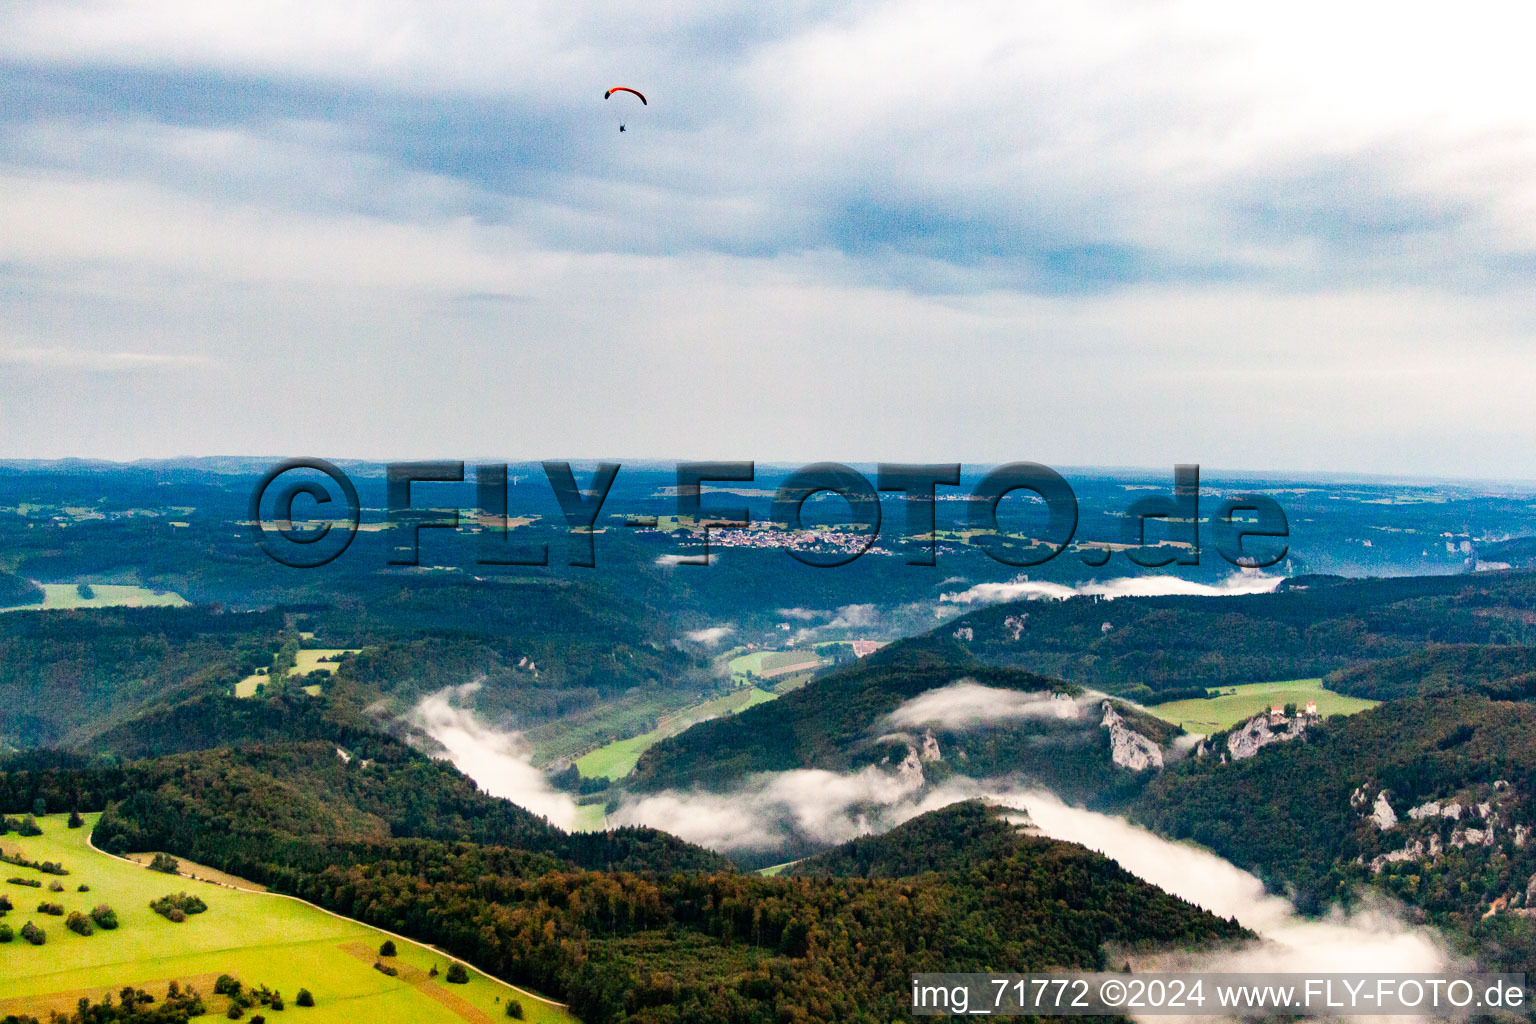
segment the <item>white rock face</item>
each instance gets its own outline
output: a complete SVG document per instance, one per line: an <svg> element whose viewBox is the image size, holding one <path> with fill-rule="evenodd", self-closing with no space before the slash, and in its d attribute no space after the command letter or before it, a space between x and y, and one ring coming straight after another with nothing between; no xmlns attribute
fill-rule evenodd
<svg viewBox="0 0 1536 1024"><path fill-rule="evenodd" d="M1102 703L1103 717L1100 727L1109 729L1112 751L1112 760L1115 765L1135 771L1142 771L1151 768L1161 769L1164 765L1163 753L1154 741L1127 727L1121 715L1116 712L1111 703L1107 700Z"/></svg>
<svg viewBox="0 0 1536 1024"><path fill-rule="evenodd" d="M1288 722L1284 728L1277 730L1271 727L1267 713L1251 718L1240 728L1229 733L1227 737L1227 748L1234 761L1251 757L1263 747L1275 742L1288 741L1304 734L1305 726L1299 719Z"/></svg>
<svg viewBox="0 0 1536 1024"><path fill-rule="evenodd" d="M1423 804L1410 808L1406 815L1412 820L1419 820L1429 817L1438 817L1441 813L1441 806L1438 801L1429 801Z"/></svg>
<svg viewBox="0 0 1536 1024"><path fill-rule="evenodd" d="M925 780L920 758L917 750L910 747L907 754L897 769L898 775L904 783L915 786L921 786Z"/></svg>
<svg viewBox="0 0 1536 1024"><path fill-rule="evenodd" d="M1398 819L1388 800L1386 791L1382 790L1378 794L1374 803L1371 816L1379 829L1386 830L1396 826Z"/></svg>
<svg viewBox="0 0 1536 1024"><path fill-rule="evenodd" d="M924 735L919 755L922 761L938 761L942 760L941 750L935 736L929 729Z"/></svg>

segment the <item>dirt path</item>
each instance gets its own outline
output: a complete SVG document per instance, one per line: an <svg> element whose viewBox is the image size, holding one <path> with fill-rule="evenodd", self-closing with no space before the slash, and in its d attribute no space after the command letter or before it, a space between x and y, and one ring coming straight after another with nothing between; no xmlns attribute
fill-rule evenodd
<svg viewBox="0 0 1536 1024"><path fill-rule="evenodd" d="M497 984L506 986L522 996L541 1003L564 1010L568 1009L567 1004L547 998L504 981L455 956L440 948L347 917L305 900L289 895L239 886L226 886L235 890L273 898L289 900L299 903L338 919L370 928L392 938L445 957L448 961L462 963L466 968ZM86 845L95 852L149 870L131 859L106 852L95 846L91 834L87 833L85 837Z"/></svg>
<svg viewBox="0 0 1536 1024"><path fill-rule="evenodd" d="M475 1024L495 1024L490 1016L460 996L441 985L426 972L410 965L398 963L391 959L386 962L397 969L396 979L410 985L441 1004L462 1019ZM342 945L338 947L351 956L370 965L381 960L374 949L365 943L355 942Z"/></svg>

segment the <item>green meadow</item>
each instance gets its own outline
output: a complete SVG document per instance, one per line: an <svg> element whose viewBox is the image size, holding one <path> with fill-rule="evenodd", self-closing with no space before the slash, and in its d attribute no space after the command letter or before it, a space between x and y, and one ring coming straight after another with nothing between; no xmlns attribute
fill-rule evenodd
<svg viewBox="0 0 1536 1024"><path fill-rule="evenodd" d="M1220 688L1219 695L1213 698L1185 700L1147 707L1147 711L1155 717L1180 726L1191 732L1208 734L1228 729L1276 705L1294 704L1303 709L1309 701L1316 701L1320 715L1352 714L1375 706L1377 702L1347 696L1325 689L1320 678L1314 678L1251 684Z"/></svg>
<svg viewBox="0 0 1536 1024"><path fill-rule="evenodd" d="M397 937L399 977L391 978L371 967L385 933L288 898L162 874L94 850L86 842L98 815L87 815L85 828L69 830L62 814L40 819L45 834L37 837L0 836L0 849L38 861L59 861L69 870L62 894L0 882L0 888L17 907L3 918L16 932L29 919L47 931L46 945L33 946L20 939L0 945L0 1015L73 1010L77 999L132 984L162 996L169 979L196 987L211 1011L206 1020L220 1019L228 1001L212 995L212 979L224 972L250 986L264 985L282 992L289 1010L312 1024L447 1024L504 1020L506 999L518 998L529 1021L576 1024L567 1012L471 970L468 985L452 985L427 975L432 966L445 973L451 957ZM33 912L44 899L84 912L103 902L116 910L121 927L84 937L67 930L63 918ZM148 909L151 900L180 890L201 897L208 911L175 924ZM50 882L54 876L0 863L0 877L23 876ZM314 1009L296 1009L294 999L302 986L316 997ZM90 892L76 892L82 882L90 886ZM185 863L182 872L202 873Z"/></svg>
<svg viewBox="0 0 1536 1024"><path fill-rule="evenodd" d="M576 759L576 764L582 775L588 778L620 779L631 772L644 751L662 739L677 735L697 723L730 714L777 698L778 694L756 687L743 687L721 697L689 707L663 719L657 728L640 735L606 744Z"/></svg>

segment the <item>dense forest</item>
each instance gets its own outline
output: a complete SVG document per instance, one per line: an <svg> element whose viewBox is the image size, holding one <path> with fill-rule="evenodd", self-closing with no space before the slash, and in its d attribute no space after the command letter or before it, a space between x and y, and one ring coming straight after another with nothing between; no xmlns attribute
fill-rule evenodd
<svg viewBox="0 0 1536 1024"><path fill-rule="evenodd" d="M1015 667L1137 698L1168 690L1319 676L1374 660L1412 655L1429 644L1524 644L1536 642L1529 619L1536 606L1536 575L1523 573L1357 580L1319 577L1289 580L1272 594L1213 597L1170 597L1107 601L1081 597L1064 601L1019 601L986 608L941 627L943 633L969 629L968 651L986 664Z"/></svg>
<svg viewBox="0 0 1536 1024"><path fill-rule="evenodd" d="M1491 907L1523 907L1536 869L1536 704L1494 701L1475 695L1442 695L1399 700L1349 717L1335 717L1308 731L1305 741L1269 745L1250 758L1230 763L1214 755L1188 759L1151 782L1132 810L1136 817L1165 835L1191 839L1265 878L1274 889L1293 893L1302 909L1320 911L1331 903L1351 903L1361 885L1378 887L1417 909L1425 919L1475 941L1484 961L1501 969L1524 969L1536 960L1536 918L1508 913L1484 917ZM1397 821L1384 828L1375 811L1380 794ZM1439 815L1438 808L1457 803L1457 817Z"/></svg>
<svg viewBox="0 0 1536 1024"><path fill-rule="evenodd" d="M1081 687L1031 673L982 665L952 638L935 635L896 644L856 663L830 673L781 698L728 717L703 723L646 750L626 785L635 790L727 788L752 773L807 768L846 770L873 764L893 768L906 756L911 740L892 736L882 719L917 695L958 682L1041 695L1083 698ZM974 777L1012 775L1050 788L1070 799L1096 806L1119 805L1138 791L1146 776L1114 767L1097 700L1084 699L1071 717L1025 715L948 729L941 722L926 730L936 740L941 756L923 765L926 780L936 783L958 773ZM1162 745L1168 743L1180 730L1123 704L1118 709L1131 727Z"/></svg>

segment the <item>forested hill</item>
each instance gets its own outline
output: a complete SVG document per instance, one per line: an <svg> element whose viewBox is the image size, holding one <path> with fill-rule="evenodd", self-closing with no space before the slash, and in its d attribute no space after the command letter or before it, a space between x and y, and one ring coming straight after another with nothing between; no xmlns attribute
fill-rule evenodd
<svg viewBox="0 0 1536 1024"><path fill-rule="evenodd" d="M1349 901L1358 886L1375 886L1410 905L1425 919L1474 940L1486 965L1521 971L1536 963L1536 918L1524 912L1536 908L1536 704L1494 701L1476 695L1444 695L1397 700L1352 716L1329 718L1296 742L1271 744L1249 759L1190 758L1154 779L1134 806L1135 816L1164 834L1194 840L1261 876L1277 890L1293 892L1304 909L1319 910L1336 901Z"/></svg>
<svg viewBox="0 0 1536 1024"><path fill-rule="evenodd" d="M916 817L882 834L860 837L791 865L787 873L800 877L903 878L933 871L953 871L1008 857L1022 848L1048 841L1024 835L1020 825L1008 821L1008 817L1023 818L1023 812L1007 810L980 800L968 800Z"/></svg>
<svg viewBox="0 0 1536 1024"><path fill-rule="evenodd" d="M1500 645L1437 645L1414 654L1334 671L1324 680L1330 689L1352 696L1381 701L1410 696L1439 693L1480 693L1495 699L1526 700L1536 697L1536 647Z"/></svg>
<svg viewBox="0 0 1536 1024"><path fill-rule="evenodd" d="M1020 671L981 666L952 641L931 636L893 646L771 702L696 726L647 750L625 785L636 791L697 788L727 790L754 773L809 769L848 771L874 766L886 771L910 770L920 762L922 780L934 784L958 774L976 777L1008 776L1052 789L1067 798L1101 808L1120 804L1140 789L1148 774L1115 764L1111 731L1102 727L1102 701L1060 680ZM1180 730L1123 704L1117 709L1127 730L1146 738L1149 746L1167 745ZM957 699L974 703L975 713L953 717L943 710L949 696L933 693L951 687L973 690ZM920 694L937 703L921 712L928 717L897 722L886 717ZM1010 710L1034 701L1034 710Z"/></svg>
<svg viewBox="0 0 1536 1024"><path fill-rule="evenodd" d="M960 638L969 653L986 664L1021 668L1135 698L1193 685L1210 686L1318 676L1367 661L1409 655L1430 644L1536 644L1536 630L1528 623L1536 602L1536 573L1485 573L1472 575L1355 580L1321 577L1290 581L1271 594L1212 597L1178 597L1017 601L981 609L941 626L935 633Z"/></svg>
<svg viewBox="0 0 1536 1024"><path fill-rule="evenodd" d="M105 815L93 838L110 847L158 848L227 870L236 870L351 917L442 946L499 976L564 998L586 1024L784 1024L881 1024L904 1015L912 972L1105 968L1105 945L1184 949L1246 938L1244 930L1156 889L1080 846L1005 832L983 820L976 804L946 809L908 823L905 835L946 835L944 851L914 877L773 878L704 870L579 870L546 854L473 843L424 839L372 842L368 795L410 809L423 780L389 771L375 786L371 768L348 762L316 789L314 802L266 774L279 761L288 772L322 752L308 748L238 755L216 752L165 759L149 778L129 778L127 795ZM442 794L428 786L421 801L443 806Z"/></svg>

